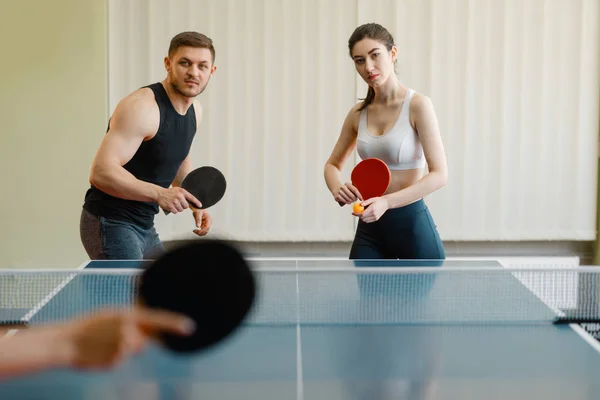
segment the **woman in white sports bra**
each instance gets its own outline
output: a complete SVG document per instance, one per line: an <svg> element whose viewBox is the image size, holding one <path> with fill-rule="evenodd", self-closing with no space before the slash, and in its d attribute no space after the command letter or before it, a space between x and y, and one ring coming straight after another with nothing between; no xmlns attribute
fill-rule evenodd
<svg viewBox="0 0 600 400"><path fill-rule="evenodd" d="M422 198L447 184L447 169L445 153L438 126L436 114L429 98L402 85L395 74L394 68L397 52L392 35L381 25L370 23L359 26L349 38L349 51L358 73L369 86L366 98L354 106L347 115L337 142L325 166L324 177L335 202L351 204L361 199L358 190L350 183L341 183L340 173L348 157L355 148L361 159L374 157L383 160L391 171L391 182L386 195L361 202L365 209L361 214L352 213L360 219L350 253L350 259L421 259L438 260L445 259L445 251L436 226ZM429 172L424 175L424 166L428 166Z"/></svg>

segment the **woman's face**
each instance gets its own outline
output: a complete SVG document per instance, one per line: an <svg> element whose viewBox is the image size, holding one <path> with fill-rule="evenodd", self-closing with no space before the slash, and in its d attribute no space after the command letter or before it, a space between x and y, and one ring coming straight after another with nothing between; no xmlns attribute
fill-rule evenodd
<svg viewBox="0 0 600 400"><path fill-rule="evenodd" d="M369 38L365 38L355 44L352 50L352 57L354 61L356 70L366 83L372 87L376 87L384 83L394 71L394 63L397 50L395 46L389 52L384 44L378 41Z"/></svg>

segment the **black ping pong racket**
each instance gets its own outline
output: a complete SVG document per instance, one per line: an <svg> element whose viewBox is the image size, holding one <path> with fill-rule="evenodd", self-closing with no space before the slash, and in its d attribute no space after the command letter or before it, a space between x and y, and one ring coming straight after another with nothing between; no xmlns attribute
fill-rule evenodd
<svg viewBox="0 0 600 400"><path fill-rule="evenodd" d="M201 210L211 207L220 201L223 197L226 191L227 183L225 178L221 171L214 167L210 166L202 166L189 173L182 181L181 187L198 199L202 204ZM170 214L169 210L164 212L166 215Z"/></svg>
<svg viewBox="0 0 600 400"><path fill-rule="evenodd" d="M195 321L196 328L193 334L186 336L162 333L155 339L170 351L181 353L195 352L211 347L231 335L244 321L252 308L257 290L255 279L248 263L237 249L228 243L214 239L202 239L188 242L165 253L154 261L142 274L138 288L138 302L143 306L181 313Z"/></svg>

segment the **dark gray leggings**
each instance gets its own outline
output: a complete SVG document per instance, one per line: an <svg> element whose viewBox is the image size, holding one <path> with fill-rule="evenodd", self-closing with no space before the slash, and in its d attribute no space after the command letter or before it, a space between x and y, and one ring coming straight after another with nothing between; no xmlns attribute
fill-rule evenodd
<svg viewBox="0 0 600 400"><path fill-rule="evenodd" d="M90 259L95 260L135 260L156 258L163 250L163 246L154 226L148 229L144 229L132 223L104 218L95 216L83 208L80 219L80 237L83 245Z"/></svg>
<svg viewBox="0 0 600 400"><path fill-rule="evenodd" d="M381 216L379 220L372 223L365 223L359 220L354 240L350 252L350 259L421 259L440 260L445 259L445 250L432 217L425 203L422 199L407 206L388 210Z"/></svg>
<svg viewBox="0 0 600 400"><path fill-rule="evenodd" d="M360 261L363 260L387 259L408 260L422 260L419 262L405 263L410 266L438 267L442 265L445 258L445 250L436 226L425 202L422 199L407 206L386 211L379 220L372 223L359 222L350 253L350 257L357 267L372 267L399 266L395 263ZM386 296L395 302L399 301L404 298L423 297L431 290L436 279L436 274L392 275L367 273L358 275L358 282L361 295L365 299L374 296Z"/></svg>

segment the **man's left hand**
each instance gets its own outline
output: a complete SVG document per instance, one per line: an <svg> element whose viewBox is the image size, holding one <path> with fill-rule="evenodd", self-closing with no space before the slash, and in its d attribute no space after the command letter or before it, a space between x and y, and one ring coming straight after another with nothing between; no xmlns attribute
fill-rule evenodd
<svg viewBox="0 0 600 400"><path fill-rule="evenodd" d="M209 231L212 224L212 219L208 211L200 209L192 208L195 220L196 228L193 232L199 236L205 236Z"/></svg>

